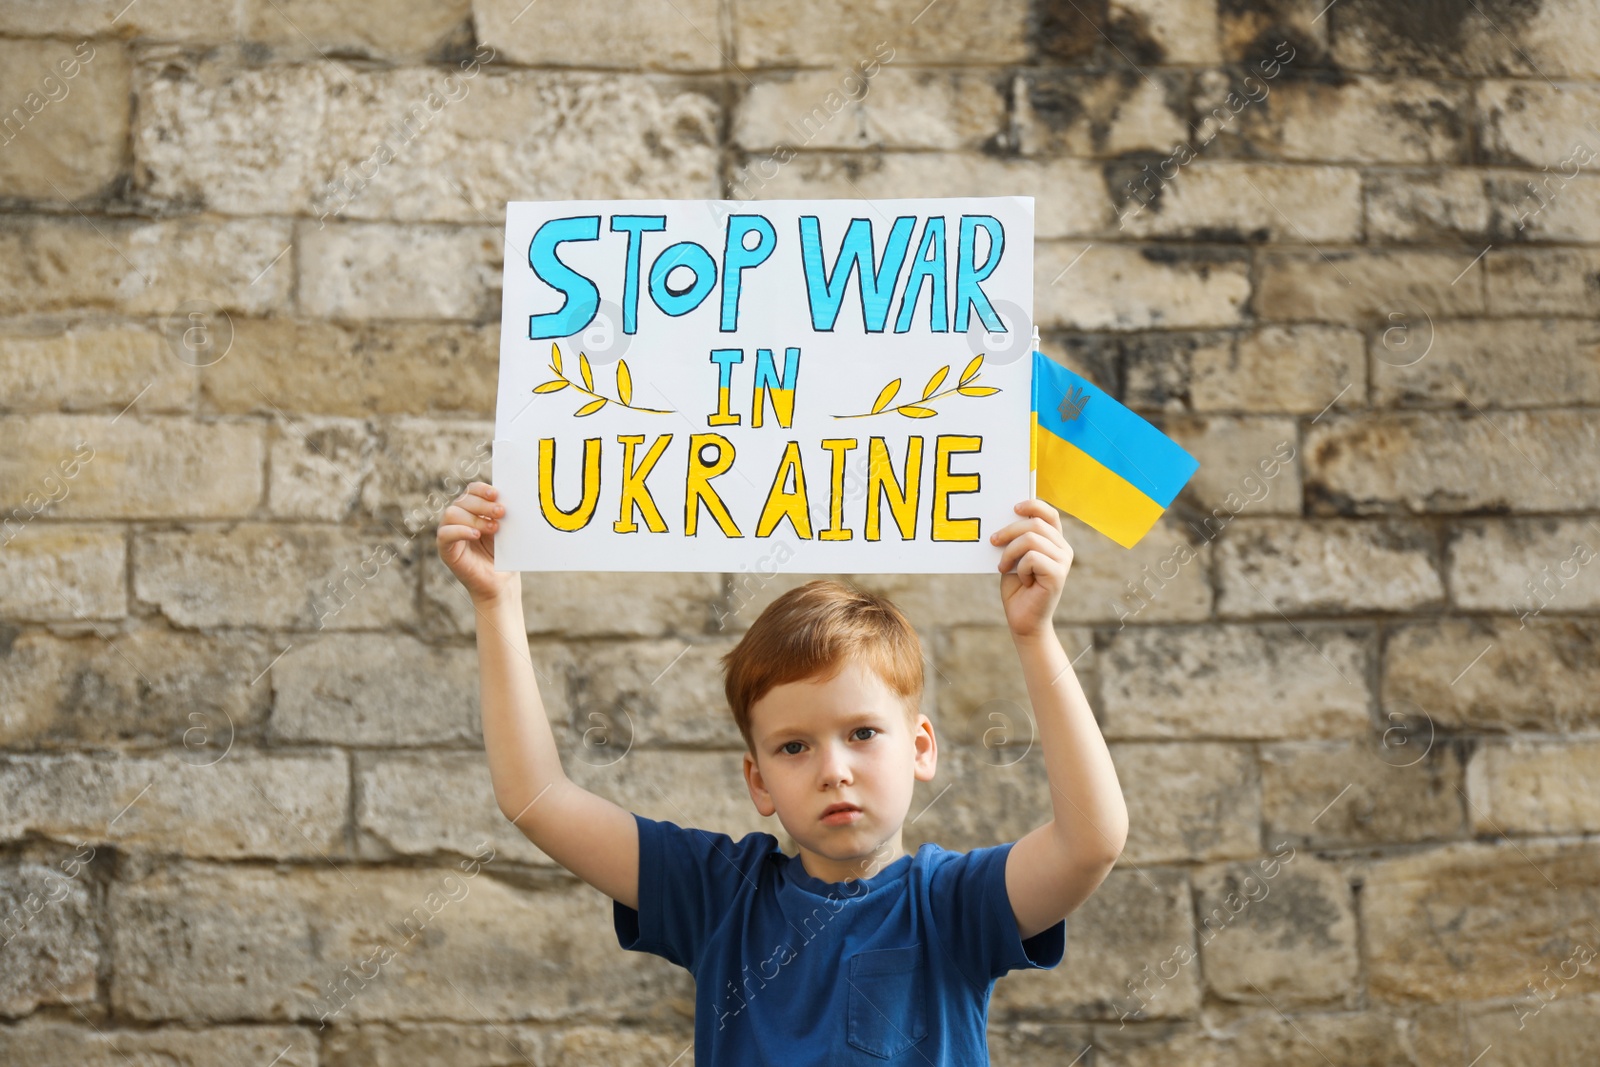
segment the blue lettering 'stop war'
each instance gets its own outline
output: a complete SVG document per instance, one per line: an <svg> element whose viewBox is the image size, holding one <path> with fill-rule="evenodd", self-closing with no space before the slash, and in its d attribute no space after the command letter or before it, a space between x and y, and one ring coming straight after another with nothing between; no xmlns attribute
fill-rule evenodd
<svg viewBox="0 0 1600 1067"><path fill-rule="evenodd" d="M614 927L622 948L660 956L689 970L696 980L695 1063L701 1067L833 1067L861 1063L973 1067L989 1063L985 1033L989 1000L995 980L1014 969L1053 969L1065 954L1065 920L1022 940L1005 885L1006 860L1014 841L961 853L928 842L867 878L832 884L812 876L767 833L751 833L736 841L726 835L635 815L639 837L638 911L613 900Z"/></svg>

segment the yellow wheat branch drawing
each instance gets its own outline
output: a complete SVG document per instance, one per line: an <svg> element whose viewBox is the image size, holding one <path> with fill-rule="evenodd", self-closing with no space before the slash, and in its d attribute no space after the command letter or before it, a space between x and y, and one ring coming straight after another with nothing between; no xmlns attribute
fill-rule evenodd
<svg viewBox="0 0 1600 1067"><path fill-rule="evenodd" d="M619 399L615 400L595 392L592 371L585 353L579 352L579 368L582 381L581 385L566 378L562 368L562 359L558 345L553 343L550 370L558 377L534 387L533 393L553 393L571 387L594 398L580 407L574 414L578 417L587 416L602 409L607 403L614 403L632 410L656 413L672 413L670 409L654 409L631 404L632 386L631 375L624 361L619 358L616 373L616 386Z"/></svg>
<svg viewBox="0 0 1600 1067"><path fill-rule="evenodd" d="M942 367L931 376L918 400L889 407L897 393L903 380L898 378L890 382L882 389L868 412L850 415L833 415L839 419L867 417L888 412L895 412L910 418L927 418L937 414L936 410L927 406L927 402L952 393L967 396L985 396L1000 392L1000 388L970 384L976 380L985 356L980 353L971 360L961 374L955 387L937 392L953 365Z"/></svg>

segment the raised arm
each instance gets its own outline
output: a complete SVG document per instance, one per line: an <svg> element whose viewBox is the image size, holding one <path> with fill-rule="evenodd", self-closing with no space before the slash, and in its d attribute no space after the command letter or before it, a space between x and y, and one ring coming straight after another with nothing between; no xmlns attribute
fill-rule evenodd
<svg viewBox="0 0 1600 1067"><path fill-rule="evenodd" d="M565 774L539 691L527 641L519 572L494 572L493 534L504 511L494 487L475 481L444 513L438 535L440 556L467 589L475 606L483 734L495 798L500 811L549 857L592 886L626 906L637 909L639 858L637 826L631 812L574 784Z"/></svg>

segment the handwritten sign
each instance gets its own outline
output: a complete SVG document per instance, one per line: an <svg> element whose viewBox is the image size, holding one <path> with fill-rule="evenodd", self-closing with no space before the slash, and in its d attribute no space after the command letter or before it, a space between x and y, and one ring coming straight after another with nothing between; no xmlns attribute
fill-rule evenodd
<svg viewBox="0 0 1600 1067"><path fill-rule="evenodd" d="M494 541L499 569L838 573L991 571L1000 552L986 539L1030 493L1033 201L1030 197L887 200L512 202L508 207L493 472L508 512Z"/></svg>

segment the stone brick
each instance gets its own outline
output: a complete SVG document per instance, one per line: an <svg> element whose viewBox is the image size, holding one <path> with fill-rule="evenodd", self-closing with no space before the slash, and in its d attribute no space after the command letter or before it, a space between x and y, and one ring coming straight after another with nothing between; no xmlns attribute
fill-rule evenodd
<svg viewBox="0 0 1600 1067"><path fill-rule="evenodd" d="M1134 176L1131 194L1124 185L1111 189L1121 204L1120 229L1135 238L1192 238L1204 240L1226 239L1295 244L1322 242L1355 242L1362 232L1362 191L1359 173L1344 167L1281 166L1242 162L1202 161L1190 164L1169 181L1156 180L1146 186L1142 174Z"/></svg>
<svg viewBox="0 0 1600 1067"><path fill-rule="evenodd" d="M1416 353L1404 360L1375 347L1373 399L1380 406L1435 407L1461 407L1464 395L1480 408L1541 407L1600 403L1600 339L1584 322L1547 319L1444 319L1432 323L1431 345L1422 359Z"/></svg>
<svg viewBox="0 0 1600 1067"><path fill-rule="evenodd" d="M414 620L415 568L419 547L390 531L248 523L228 527L198 526L180 531L156 531L140 535L135 543L134 597L156 607L176 625L190 627L242 625L301 630L346 629L403 625Z"/></svg>
<svg viewBox="0 0 1600 1067"><path fill-rule="evenodd" d="M1236 1020L1224 1028L1197 1021L1143 1033L1132 1028L1115 1033L1106 1030L1096 1047L1096 1067L1157 1067L1162 1064L1182 1063L1189 1067L1326 1067L1329 1063L1364 1067L1412 1062L1404 1033L1394 1020L1377 1012L1297 1013L1292 1016L1268 1009Z"/></svg>
<svg viewBox="0 0 1600 1067"><path fill-rule="evenodd" d="M1221 70L1200 75L1194 109L1201 119L1197 135L1204 139L1214 136L1230 151L1288 161L1383 163L1466 163L1470 144L1470 92L1464 87L1416 78L1379 79L1361 74L1334 79L1290 73L1264 85L1266 97L1232 80ZM1232 104L1226 99L1230 91L1238 95Z"/></svg>
<svg viewBox="0 0 1600 1067"><path fill-rule="evenodd" d="M1115 220L1100 166L1088 160L1065 158L1038 159L1006 158L963 152L873 153L795 153L792 158L782 152L746 154L731 183L731 198L740 200L836 198L895 199L914 188L919 196L938 197L988 196L1003 188L1008 194L1035 197L1035 239L1109 235L1115 232Z"/></svg>
<svg viewBox="0 0 1600 1067"><path fill-rule="evenodd" d="M470 39L459 41L463 24L472 19L472 0L453 0L421 5L401 2L377 5L351 0L333 2L305 0L249 0L245 5L246 28L242 38L272 46L276 50L302 53L313 59L326 55L354 55L381 58L430 58L437 53L449 51L452 45L470 49Z"/></svg>
<svg viewBox="0 0 1600 1067"><path fill-rule="evenodd" d="M719 44L722 37L718 4L711 0L688 0L660 8L641 8L620 4L586 5L556 3L529 12L520 0L473 0L473 14L478 37L501 53L503 61L534 66L567 66L711 71L724 69L728 62Z"/></svg>
<svg viewBox="0 0 1600 1067"><path fill-rule="evenodd" d="M501 232L483 227L429 227L345 223L318 229L303 225L298 235L299 277L297 305L310 315L332 318L460 319L486 321L498 312L502 261Z"/></svg>
<svg viewBox="0 0 1600 1067"><path fill-rule="evenodd" d="M1486 172L1484 182L1492 212L1491 233L1505 240L1583 243L1600 243L1600 175L1595 175L1592 163L1590 173L1571 175L1492 170Z"/></svg>
<svg viewBox="0 0 1600 1067"><path fill-rule="evenodd" d="M649 1010L650 998L692 995L689 976L661 960L620 967L619 953L594 951L611 933L611 902L585 885L527 892L495 880L497 858L485 855L472 866L377 871L319 866L275 869L176 864L113 887L110 903L112 953L117 979L110 996L116 1014L138 1020L244 1021L325 1018L341 1023L435 1019L447 1013L465 1020L498 1022Z"/></svg>
<svg viewBox="0 0 1600 1067"><path fill-rule="evenodd" d="M734 9L738 50L733 58L743 67L847 67L869 62L915 64L997 64L1019 62L1028 57L1025 32L1028 10L1022 0L986 4L965 0L925 8L925 0L897 0L867 8L844 0L828 0L808 6L742 5ZM825 25L827 33L816 32Z"/></svg>
<svg viewBox="0 0 1600 1067"><path fill-rule="evenodd" d="M1020 1067L1045 1062L1064 1053L1085 1053L1093 1047L1093 1029L1087 1025L1073 1026L1047 1022L1007 1020L1003 1023L991 1023L986 1035L991 1067Z"/></svg>
<svg viewBox="0 0 1600 1067"><path fill-rule="evenodd" d="M186 413L192 409L196 369L176 357L158 330L134 323L101 325L85 321L78 322L42 324L0 336L0 404L9 412L59 411L105 411L114 416L136 402L140 413Z"/></svg>
<svg viewBox="0 0 1600 1067"><path fill-rule="evenodd" d="M1240 324L1251 289L1248 257L1243 249L1043 242L1035 247L1035 318L1040 328L1111 329L1117 330L1224 327ZM1160 292L1163 298L1157 303L1139 294Z"/></svg>
<svg viewBox="0 0 1600 1067"><path fill-rule="evenodd" d="M1176 517L1163 518L1133 549L1124 549L1071 516L1063 516L1064 535L1074 552L1067 588L1057 606L1054 621L1064 642L1071 636L1061 629L1067 625L1117 622L1120 630L1133 621L1140 623L1194 621L1211 616L1210 546L1199 542L1194 529L1181 523ZM1067 650L1074 657L1088 644L1087 639L1073 636ZM1088 661L1080 661L1080 672Z"/></svg>
<svg viewBox="0 0 1600 1067"><path fill-rule="evenodd" d="M267 501L269 513L278 518L307 521L340 522L355 513L365 483L372 474L375 444L369 423L360 420L311 416L290 422L286 418L278 422L270 444Z"/></svg>
<svg viewBox="0 0 1600 1067"><path fill-rule="evenodd" d="M107 419L100 416L42 414L0 417L0 435L8 443L0 458L0 501L8 502L8 511L31 493L50 493L49 478L72 471L65 494L47 512L52 519L186 519L240 517L249 513L260 499L264 448L260 424L238 421L199 422L177 417Z"/></svg>
<svg viewBox="0 0 1600 1067"><path fill-rule="evenodd" d="M439 420L399 417L374 423L369 476L360 481L360 509L363 514L420 541L433 541L445 509L474 481L491 481L493 422L473 420Z"/></svg>
<svg viewBox="0 0 1600 1067"><path fill-rule="evenodd" d="M1247 510L1253 514L1299 515L1301 510L1301 484L1295 457L1298 432L1294 421L1288 417L1215 415L1172 415L1163 419L1163 432L1198 460L1199 468L1180 493L1178 501L1210 516L1190 530L1212 541L1233 518Z"/></svg>
<svg viewBox="0 0 1600 1067"><path fill-rule="evenodd" d="M1114 739L1247 739L1355 737L1370 731L1369 699L1364 682L1373 652L1370 639L1355 630L1301 624L1152 627L1132 628L1111 638L1100 662L1103 733Z"/></svg>
<svg viewBox="0 0 1600 1067"><path fill-rule="evenodd" d="M1481 276L1476 269L1467 271L1472 255L1418 250L1383 250L1311 251L1269 249L1259 254L1254 309L1265 320L1313 321L1387 328L1405 324L1420 329L1425 318L1435 321L1445 317L1483 314L1484 300Z"/></svg>
<svg viewBox="0 0 1600 1067"><path fill-rule="evenodd" d="M903 833L903 846L912 854L925 842L934 842L947 849L966 851L1016 840L1052 819L1051 789L1040 744L992 749L951 739L941 742L934 780L916 782Z"/></svg>
<svg viewBox="0 0 1600 1067"><path fill-rule="evenodd" d="M1497 412L1491 417L1478 410L1444 413L1375 413L1371 415L1330 416L1307 430L1303 460L1308 505L1312 514L1447 513L1490 510L1506 512L1582 510L1600 507L1600 424L1581 411L1549 410Z"/></svg>
<svg viewBox="0 0 1600 1067"><path fill-rule="evenodd" d="M581 637L659 637L668 634L692 635L715 631L715 614L724 598L722 576L713 573L553 572L530 573L520 579L525 622L529 633ZM423 598L448 633L472 635L476 632L476 615L469 595L433 550L425 560L423 570ZM746 624L755 617L747 612Z"/></svg>
<svg viewBox="0 0 1600 1067"><path fill-rule="evenodd" d="M183 745L188 756L203 763L205 746L227 746L236 735L254 735L268 712L269 686L258 681L279 650L256 636L234 632L212 636L145 627L111 636L94 633L68 639L41 632L27 632L0 640L0 745L40 750L82 745L103 746L126 741Z"/></svg>
<svg viewBox="0 0 1600 1067"><path fill-rule="evenodd" d="M1135 865L1181 861L1205 861L1254 856L1260 849L1259 830L1261 818L1260 777L1253 754L1245 746L1211 743L1117 744L1109 746L1129 811L1129 834L1119 863Z"/></svg>
<svg viewBox="0 0 1600 1067"><path fill-rule="evenodd" d="M285 308L291 286L292 259L283 256L290 246L290 223L276 219L222 220L195 218L154 221L96 219L74 216L9 218L0 227L0 316L77 309L103 309L135 315L170 315L187 302L200 301L228 310L259 314Z"/></svg>
<svg viewBox="0 0 1600 1067"><path fill-rule="evenodd" d="M717 197L715 103L703 91L640 77L496 70L496 54L443 67L364 69L329 62L257 66L226 52L207 58L170 48L150 52L139 72L141 103L135 142L138 186L154 199L239 214L303 214L314 218L319 235L336 218L447 221L499 230L507 200L639 197ZM569 54L573 38L547 37ZM503 131L515 128L520 134L508 142ZM538 27L537 12L523 26Z"/></svg>
<svg viewBox="0 0 1600 1067"><path fill-rule="evenodd" d="M235 747L214 751L204 746L178 755L99 757L71 755L0 758L0 797L4 798L0 837L16 840L31 832L64 841L101 840L148 851L199 857L238 858L256 857L316 859L341 849L349 791L347 762L341 753L306 756L268 755Z"/></svg>
<svg viewBox="0 0 1600 1067"><path fill-rule="evenodd" d="M1209 992L1225 1000L1275 1007L1335 1002L1338 1006L1355 1008L1359 1001L1357 924L1351 887L1339 868L1289 849L1257 861L1212 865L1195 872L1193 878L1196 912L1201 918L1200 948Z"/></svg>
<svg viewBox="0 0 1600 1067"><path fill-rule="evenodd" d="M1429 612L1443 607L1445 600L1435 532L1424 525L1400 520L1305 520L1249 517L1230 525L1217 550L1218 612L1219 617L1387 612Z"/></svg>
<svg viewBox="0 0 1600 1067"><path fill-rule="evenodd" d="M212 1064L240 1067L271 1062L276 1067L318 1067L316 1030L293 1027L231 1026L197 1030L178 1025L140 1030L118 1028L110 1030L76 1018L66 1022L46 1019L30 1020L0 1028L0 1057L7 1062L35 1064L39 1067L125 1067L129 1064L158 1063L184 1067Z"/></svg>
<svg viewBox="0 0 1600 1067"><path fill-rule="evenodd" d="M733 116L733 142L748 150L780 146L844 149L885 148L978 149L991 142L1006 126L1006 104L998 76L943 70L903 70L885 66L865 85L854 72L812 71L764 74L746 88Z"/></svg>
<svg viewBox="0 0 1600 1067"><path fill-rule="evenodd" d="M542 1065L554 1063L548 1046L563 1031L530 1024L485 1024L480 1019L473 1023L401 1023L381 1022L368 1025L335 1025L321 1037L319 1067L384 1067L402 1063L416 1067L451 1067L463 1063L497 1064L503 1062Z"/></svg>
<svg viewBox="0 0 1600 1067"><path fill-rule="evenodd" d="M1222 55L1225 61L1250 64L1253 74L1275 78L1288 68L1325 66L1330 21L1318 4L1289 0L1284 2L1235 6L1221 5L1218 11Z"/></svg>
<svg viewBox="0 0 1600 1067"><path fill-rule="evenodd" d="M1081 157L1124 157L1131 153L1157 154L1164 158L1191 138L1187 118L1188 76L1181 72L1161 71L1145 75L1119 65L1104 71L1045 69L1021 74L1015 87L1018 147L1025 155L1058 154ZM1141 158L1127 169L1131 178L1146 160ZM1110 188L1121 199L1121 179Z"/></svg>
<svg viewBox="0 0 1600 1067"><path fill-rule="evenodd" d="M271 682L276 703L269 729L274 740L357 745L482 745L476 652L468 648L431 648L409 637L364 635L327 635L315 640L300 642L273 665Z"/></svg>
<svg viewBox="0 0 1600 1067"><path fill-rule="evenodd" d="M1480 240L1490 231L1491 214L1484 173L1477 169L1456 168L1426 171L1402 170L1368 173L1363 184L1367 239L1374 242L1441 243L1463 239Z"/></svg>
<svg viewBox="0 0 1600 1067"><path fill-rule="evenodd" d="M1263 326L1239 336L1236 349L1209 347L1197 349L1192 360L1191 400L1195 411L1241 411L1306 414L1319 414L1328 407L1343 409L1360 405L1365 397L1367 377L1364 342L1359 332L1347 328L1308 325L1300 326Z"/></svg>
<svg viewBox="0 0 1600 1067"><path fill-rule="evenodd" d="M125 565L125 534L116 527L45 523L11 527L0 517L0 613L10 620L65 621L76 619L118 619L126 616Z"/></svg>
<svg viewBox="0 0 1600 1067"><path fill-rule="evenodd" d="M128 59L124 48L118 41L84 42L0 40L0 97L8 108L0 132L0 195L59 202L99 197L123 169L131 99Z"/></svg>
<svg viewBox="0 0 1600 1067"><path fill-rule="evenodd" d="M1412 725L1399 716L1385 721L1388 728L1364 740L1278 744L1261 747L1263 838L1270 844L1286 841L1301 848L1337 848L1456 839L1464 837L1463 771L1459 751L1425 721Z"/></svg>
<svg viewBox="0 0 1600 1067"><path fill-rule="evenodd" d="M1501 2L1419 11L1400 9L1381 0L1356 0L1330 16L1334 26L1334 60L1342 67L1357 69L1385 69L1441 75L1508 75L1531 78L1568 76L1593 79L1600 71L1595 49L1600 43L1600 19L1594 9L1580 0L1562 0L1534 7Z"/></svg>
<svg viewBox="0 0 1600 1067"><path fill-rule="evenodd" d="M206 410L235 414L273 414L275 409L290 413L365 418L373 416L458 414L492 418L497 387L499 326L398 322L343 324L293 319L239 319L234 320L235 357L206 367L199 376L201 400Z"/></svg>
<svg viewBox="0 0 1600 1067"><path fill-rule="evenodd" d="M931 717L940 743L983 748L983 755L992 762L1004 762L1037 743L1034 717L1010 627L951 627L929 642L935 667L933 689L936 711ZM1069 631L1057 630L1065 646L1075 650L1092 645L1092 632L1075 628ZM1075 672L1087 694L1095 691L1092 675L1093 656L1086 656L1075 665Z"/></svg>
<svg viewBox="0 0 1600 1067"><path fill-rule="evenodd" d="M1583 949L1546 971L1527 976L1528 984L1510 1005L1499 1003L1467 1006L1464 1010L1467 1043L1474 1048L1494 1047L1499 1061L1511 1067L1539 1067L1550 1064L1594 1062L1600 1055L1600 997L1572 993L1563 978L1584 960L1591 959L1599 945L1588 939Z"/></svg>
<svg viewBox="0 0 1600 1067"><path fill-rule="evenodd" d="M0 32L10 36L96 37L119 36L202 42L232 40L242 31L236 0L143 0L130 7L115 0L21 0L0 7Z"/></svg>
<svg viewBox="0 0 1600 1067"><path fill-rule="evenodd" d="M1594 729L1600 722L1600 704L1593 695L1600 690L1600 671L1594 649L1600 646L1600 626L1587 619L1550 619L1520 630L1512 619L1445 619L1401 627L1388 636L1383 662L1382 706L1409 717L1426 716L1435 728L1502 733L1523 730L1554 732Z"/></svg>
<svg viewBox="0 0 1600 1067"><path fill-rule="evenodd" d="M1600 742L1584 739L1537 740L1515 738L1507 740L1486 739L1474 754L1466 772L1474 833L1483 834L1565 834L1588 833L1600 828L1600 798L1593 787L1600 764Z"/></svg>
<svg viewBox="0 0 1600 1067"><path fill-rule="evenodd" d="M96 925L99 915L83 872L85 865L93 860L94 852L81 849L64 857L65 867L30 861L0 864L0 928L5 934L0 951L0 1015L26 1016L42 1005L92 1005L96 992L96 974L102 954ZM11 1026L0 1027L0 1054L6 1053ZM7 1062L35 1062L12 1059Z"/></svg>
<svg viewBox="0 0 1600 1067"><path fill-rule="evenodd" d="M1519 616L1519 628L1532 624L1524 615L1536 618L1546 610L1559 613L1600 610L1600 586L1590 565L1600 553L1599 529L1592 520L1548 518L1523 520L1489 520L1465 523L1456 528L1447 548L1447 567L1453 603L1468 610L1513 611Z"/></svg>
<svg viewBox="0 0 1600 1067"><path fill-rule="evenodd" d="M1594 117L1600 110L1600 88L1573 83L1560 88L1535 80L1491 80L1478 83L1475 102L1479 120L1480 153L1488 163L1523 164L1552 170L1566 177L1568 167L1591 166L1594 156L1585 157L1584 148L1600 153L1600 128L1596 127Z"/></svg>
<svg viewBox="0 0 1600 1067"><path fill-rule="evenodd" d="M1553 970L1570 958L1579 944L1600 948L1600 933L1593 918L1600 903L1600 854L1592 844L1510 843L1498 844L1455 844L1372 863L1365 877L1362 901L1369 992L1381 1001L1439 1003L1522 996L1528 983L1542 978L1547 965ZM1568 997L1600 990L1600 973L1584 967L1564 989Z"/></svg>
<svg viewBox="0 0 1600 1067"><path fill-rule="evenodd" d="M1142 333L1071 333L1043 338L1041 350L1089 379L1104 382L1114 391L1120 378L1119 400L1137 412L1182 412L1195 410L1193 388L1195 376L1201 366L1215 367L1228 362L1234 349L1238 331L1188 331L1165 330Z"/></svg>
<svg viewBox="0 0 1600 1067"><path fill-rule="evenodd" d="M1481 265L1486 274L1487 310L1492 315L1518 316L1529 315L1600 315L1600 249L1563 248L1559 249L1493 249L1486 254Z"/></svg>
<svg viewBox="0 0 1600 1067"><path fill-rule="evenodd" d="M688 642L677 639L587 643L573 657L566 676L569 730L573 738L604 734L606 748L625 750L634 745L688 745L745 749L726 702L720 657L735 645L731 635L717 640ZM602 751L592 751L582 758L608 764L614 756Z"/></svg>

